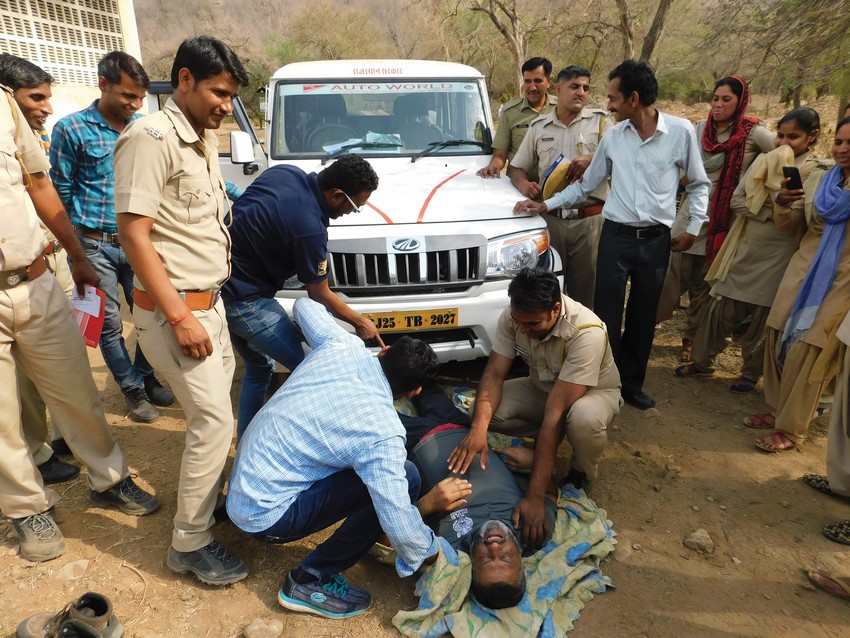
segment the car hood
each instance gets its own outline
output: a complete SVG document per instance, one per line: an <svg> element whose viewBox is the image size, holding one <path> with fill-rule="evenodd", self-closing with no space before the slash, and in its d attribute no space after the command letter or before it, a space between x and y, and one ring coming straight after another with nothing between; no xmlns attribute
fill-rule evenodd
<svg viewBox="0 0 850 638"><path fill-rule="evenodd" d="M379 176L379 187L371 196L361 213L345 215L330 222L334 226L351 226L401 224L423 224L465 221L469 222L505 219L526 216L513 214L513 206L523 197L504 174L500 179L483 179L475 173L489 161L489 156L451 157L422 157L412 164L409 158L367 158ZM307 171L320 171L322 166L302 166Z"/></svg>

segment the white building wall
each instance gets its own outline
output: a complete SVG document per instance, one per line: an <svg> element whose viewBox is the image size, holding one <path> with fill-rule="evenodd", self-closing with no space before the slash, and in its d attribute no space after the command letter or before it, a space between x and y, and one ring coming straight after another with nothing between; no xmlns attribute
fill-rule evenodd
<svg viewBox="0 0 850 638"><path fill-rule="evenodd" d="M54 77L52 104L55 112L48 122L48 128L61 117L86 106L99 96L97 88L97 63L102 56L112 50L124 50L143 63L132 0L0 0L0 50L25 58L42 67Z"/></svg>

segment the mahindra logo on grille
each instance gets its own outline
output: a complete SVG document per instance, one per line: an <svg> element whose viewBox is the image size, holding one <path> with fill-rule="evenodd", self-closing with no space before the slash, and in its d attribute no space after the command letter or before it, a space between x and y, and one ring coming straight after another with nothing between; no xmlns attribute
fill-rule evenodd
<svg viewBox="0 0 850 638"><path fill-rule="evenodd" d="M413 251L417 249L421 246L421 242L419 240L411 238L401 239L395 240L392 244L393 249L403 252L408 252Z"/></svg>

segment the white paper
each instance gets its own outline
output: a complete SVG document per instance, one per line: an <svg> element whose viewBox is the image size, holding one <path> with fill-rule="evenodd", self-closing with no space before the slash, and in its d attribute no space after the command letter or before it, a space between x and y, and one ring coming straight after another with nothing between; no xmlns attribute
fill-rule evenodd
<svg viewBox="0 0 850 638"><path fill-rule="evenodd" d="M75 309L98 318L101 313L101 300L97 293L95 288L89 284L85 284L84 291L84 296L80 296L75 286L71 298L74 309Z"/></svg>

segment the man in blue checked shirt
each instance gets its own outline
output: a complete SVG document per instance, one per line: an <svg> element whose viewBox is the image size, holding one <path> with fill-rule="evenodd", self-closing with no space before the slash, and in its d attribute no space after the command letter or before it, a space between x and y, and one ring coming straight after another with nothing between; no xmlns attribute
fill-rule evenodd
<svg viewBox="0 0 850 638"><path fill-rule="evenodd" d="M153 422L160 416L154 405L165 406L174 403L174 394L158 382L141 349L137 345L135 357L131 363L123 338L118 293L119 286L123 289L126 302L132 308L132 269L118 240L114 196L113 150L120 133L136 118L150 84L148 76L140 63L128 54L121 51L112 51L102 58L98 65L98 86L102 96L85 109L61 119L54 127L50 147L50 175L90 262L100 278L100 285L106 296L104 323L99 345L106 364L124 395L131 419L141 422Z"/></svg>
<svg viewBox="0 0 850 638"><path fill-rule="evenodd" d="M406 460L405 431L393 406L393 399L416 396L437 371L436 355L426 343L405 336L374 358L361 339L340 327L322 305L303 297L294 305L294 319L312 350L275 395L255 416L239 445L227 496L227 511L234 524L259 539L277 544L300 539L346 519L343 523L296 568L287 573L277 598L284 608L332 618L344 618L365 612L371 604L370 593L350 586L340 573L353 566L385 532L397 551L396 570L401 577L409 576L424 563L432 562L438 551L435 533L422 522L424 513L414 505L421 482L415 466Z"/></svg>

